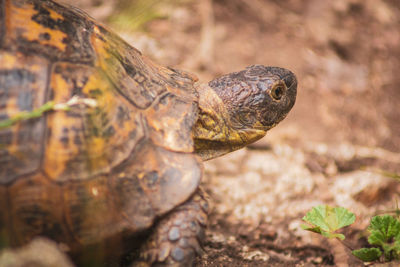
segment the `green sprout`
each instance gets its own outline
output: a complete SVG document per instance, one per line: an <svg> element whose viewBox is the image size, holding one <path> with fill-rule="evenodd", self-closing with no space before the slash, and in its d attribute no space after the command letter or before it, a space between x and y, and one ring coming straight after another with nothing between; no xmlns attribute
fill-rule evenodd
<svg viewBox="0 0 400 267"><path fill-rule="evenodd" d="M47 112L52 111L66 111L70 110L74 106L79 105L83 105L91 107L95 107L97 104L96 100L87 98L81 98L77 96L74 96L65 103L56 103L53 101L49 101L44 104L38 108L31 111L22 111L13 115L9 118L5 120L0 120L0 130L10 127L19 122L28 120L41 117Z"/></svg>

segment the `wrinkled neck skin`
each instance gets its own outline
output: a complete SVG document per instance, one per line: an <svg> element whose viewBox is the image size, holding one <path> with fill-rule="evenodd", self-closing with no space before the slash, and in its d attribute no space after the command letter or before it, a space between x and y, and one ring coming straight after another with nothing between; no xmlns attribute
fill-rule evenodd
<svg viewBox="0 0 400 267"><path fill-rule="evenodd" d="M199 114L198 119L192 131L192 135L195 143L195 152L204 160L209 160L239 149L247 145L256 141L265 136L266 132L265 130L245 128L241 129L234 128L234 124L230 120L229 115L222 100L212 88L206 84L198 83L195 85L199 95Z"/></svg>

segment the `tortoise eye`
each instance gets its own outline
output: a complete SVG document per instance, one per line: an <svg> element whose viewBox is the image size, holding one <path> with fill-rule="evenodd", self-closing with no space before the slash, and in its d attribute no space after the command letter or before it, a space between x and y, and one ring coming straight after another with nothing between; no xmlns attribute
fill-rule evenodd
<svg viewBox="0 0 400 267"><path fill-rule="evenodd" d="M272 95L273 99L279 101L282 97L283 96L285 91L285 87L282 85L278 85L273 88L272 87L271 93L271 97Z"/></svg>

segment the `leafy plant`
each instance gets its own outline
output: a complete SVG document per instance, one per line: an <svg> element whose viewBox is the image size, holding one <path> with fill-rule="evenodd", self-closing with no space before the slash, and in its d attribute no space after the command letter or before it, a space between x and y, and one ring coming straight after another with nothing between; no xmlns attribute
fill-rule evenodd
<svg viewBox="0 0 400 267"><path fill-rule="evenodd" d="M390 215L379 215L372 218L368 229L369 233L368 242L372 247L352 250L352 254L363 261L366 262L378 261L383 256L385 261L400 260L400 220ZM338 238L342 243L345 238L343 234L337 233L338 230L351 224L355 221L355 215L344 208L340 207L332 207L326 205L322 205L315 207L304 216L302 219L312 226L302 225L303 229L317 233L329 238Z"/></svg>
<svg viewBox="0 0 400 267"><path fill-rule="evenodd" d="M400 259L400 221L393 217L389 215L385 215L381 216L376 216L371 219L370 225L368 229L370 233L368 239L368 243L379 247L379 254L376 247L370 248L366 248L358 250L354 250L352 254L364 261L373 261L378 260L383 253L386 261L388 261Z"/></svg>
<svg viewBox="0 0 400 267"><path fill-rule="evenodd" d="M328 238L337 238L341 240L345 240L345 236L342 234L336 233L336 231L351 224L355 222L355 215L344 208L340 207L331 207L327 205L318 205L320 206L313 207L311 211L306 214L302 219L312 225L311 227L307 225L302 225L302 228L306 230L318 233Z"/></svg>

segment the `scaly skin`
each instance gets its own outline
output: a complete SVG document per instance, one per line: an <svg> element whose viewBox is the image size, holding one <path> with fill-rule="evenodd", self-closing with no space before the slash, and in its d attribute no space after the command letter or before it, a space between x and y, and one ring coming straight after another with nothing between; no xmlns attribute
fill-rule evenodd
<svg viewBox="0 0 400 267"><path fill-rule="evenodd" d="M160 220L157 225L153 228L149 237L141 248L139 260L132 265L135 266L191 266L196 255L202 254L202 243L205 238L205 229L207 225L208 215L210 210L208 202L208 195L200 188L188 201L178 207L171 213Z"/></svg>

